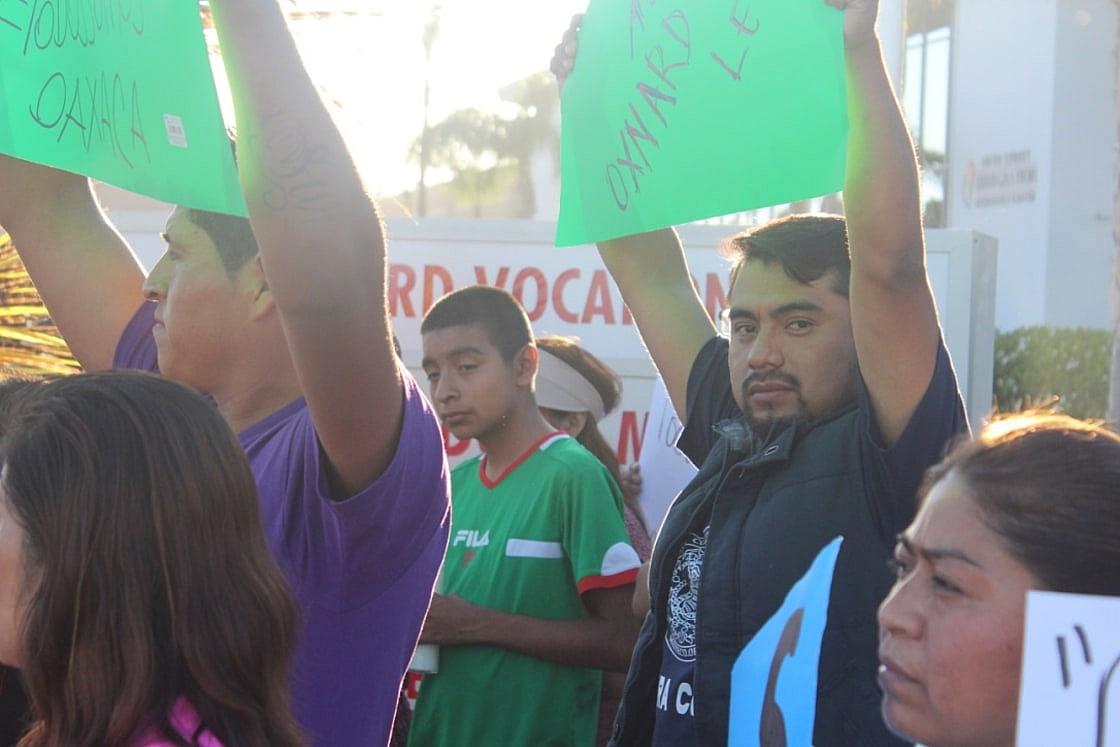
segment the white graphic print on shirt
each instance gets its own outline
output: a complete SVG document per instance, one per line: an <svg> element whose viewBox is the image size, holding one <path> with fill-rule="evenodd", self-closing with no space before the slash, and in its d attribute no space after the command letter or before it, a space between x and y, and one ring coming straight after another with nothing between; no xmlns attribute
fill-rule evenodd
<svg viewBox="0 0 1120 747"><path fill-rule="evenodd" d="M710 527L705 527L703 533L693 533L682 546L672 574L668 600L668 622L666 642L673 655L681 662L694 662L696 654L696 615L702 566Z"/></svg>

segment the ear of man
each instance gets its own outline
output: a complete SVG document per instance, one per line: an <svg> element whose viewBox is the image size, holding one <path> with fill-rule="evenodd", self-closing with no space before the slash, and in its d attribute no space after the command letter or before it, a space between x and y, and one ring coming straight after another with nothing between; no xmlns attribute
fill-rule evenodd
<svg viewBox="0 0 1120 747"><path fill-rule="evenodd" d="M259 253L240 270L243 274L242 282L246 283L252 298L252 319L257 322L276 310L275 302L264 270L262 258Z"/></svg>

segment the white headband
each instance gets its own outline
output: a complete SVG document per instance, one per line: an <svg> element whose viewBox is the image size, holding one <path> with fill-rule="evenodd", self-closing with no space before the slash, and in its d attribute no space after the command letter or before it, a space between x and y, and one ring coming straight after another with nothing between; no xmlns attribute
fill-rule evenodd
<svg viewBox="0 0 1120 747"><path fill-rule="evenodd" d="M588 412L596 422L605 416L605 408L602 398L589 380L560 358L539 347L539 366L535 390L537 405L547 408L567 412Z"/></svg>

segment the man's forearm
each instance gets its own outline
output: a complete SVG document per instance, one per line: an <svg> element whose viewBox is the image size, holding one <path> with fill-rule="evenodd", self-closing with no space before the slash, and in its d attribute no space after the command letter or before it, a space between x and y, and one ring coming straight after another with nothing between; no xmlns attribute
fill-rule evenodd
<svg viewBox="0 0 1120 747"><path fill-rule="evenodd" d="M369 294L370 268L384 262L384 241L380 221L342 138L303 65L278 0L212 0L223 58L234 96L237 125L239 171L255 232L261 245L272 292L282 310L295 311L306 305L349 305L375 294ZM363 293L348 293L347 281L360 286Z"/></svg>
<svg viewBox="0 0 1120 747"><path fill-rule="evenodd" d="M675 408L681 417L685 416L687 382L692 364L704 343L716 332L692 282L680 240L673 229L667 228L599 243L598 248L603 261L619 288L624 301L632 313L640 334L667 388Z"/></svg>

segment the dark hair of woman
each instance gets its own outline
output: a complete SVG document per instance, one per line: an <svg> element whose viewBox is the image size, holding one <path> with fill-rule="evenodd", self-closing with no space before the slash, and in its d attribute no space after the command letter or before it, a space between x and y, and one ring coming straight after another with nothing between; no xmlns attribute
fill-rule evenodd
<svg viewBox="0 0 1120 747"><path fill-rule="evenodd" d="M20 403L2 445L7 509L23 532L24 598L18 645L32 708L32 725L20 747L74 747L127 744L141 731L157 730L170 744L193 745L205 730L227 747L295 746L305 743L289 708L288 673L296 636L297 613L283 576L264 540L255 482L235 436L209 402L178 384L145 373L82 374L41 385ZM170 723L172 707L183 698L198 712L200 726L187 742Z"/></svg>
<svg viewBox="0 0 1120 747"><path fill-rule="evenodd" d="M621 381L615 372L599 359L569 338L556 335L545 335L537 338L536 343L538 347L566 363L591 384L602 400L604 413L610 413L619 403L621 396ZM603 463L617 483L621 486L621 472L618 457L601 432L595 419L589 416L585 425L579 433L576 440ZM644 524L644 517L635 497L626 495L627 505Z"/></svg>
<svg viewBox="0 0 1120 747"><path fill-rule="evenodd" d="M995 419L974 441L964 443L927 473L923 495L937 482L950 476L959 477L989 527L1006 542L1007 550L1051 591L1120 596L1120 452L1120 437L1107 429L1065 416L1037 411Z"/></svg>

